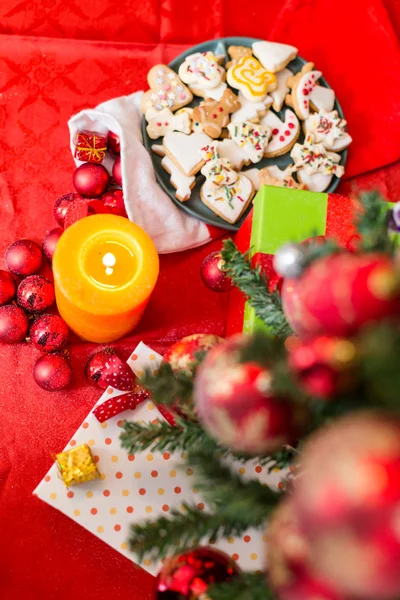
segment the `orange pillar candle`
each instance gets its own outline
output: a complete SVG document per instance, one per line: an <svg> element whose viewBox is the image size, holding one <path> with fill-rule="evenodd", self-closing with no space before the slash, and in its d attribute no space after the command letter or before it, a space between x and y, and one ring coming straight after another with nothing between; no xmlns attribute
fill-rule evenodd
<svg viewBox="0 0 400 600"><path fill-rule="evenodd" d="M57 305L61 316L73 331L86 340L99 343L111 342L129 333L139 322L158 278L159 264L157 251L151 239L139 226L122 217L106 214L100 214L83 218L68 228L62 235L57 244L53 259L53 270Z"/></svg>

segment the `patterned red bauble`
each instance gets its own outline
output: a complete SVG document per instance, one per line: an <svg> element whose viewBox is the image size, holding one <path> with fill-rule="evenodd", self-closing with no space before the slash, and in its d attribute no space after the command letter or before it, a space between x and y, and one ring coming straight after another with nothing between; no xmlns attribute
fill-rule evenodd
<svg viewBox="0 0 400 600"><path fill-rule="evenodd" d="M109 208L112 214L115 214L119 216L128 217L126 212L123 198L123 194L122 190L118 189L114 189L105 193L101 198L105 206Z"/></svg>
<svg viewBox="0 0 400 600"><path fill-rule="evenodd" d="M65 347L68 339L68 327L60 316L49 314L45 314L36 319L30 329L30 337L31 341L37 349L45 353L57 351Z"/></svg>
<svg viewBox="0 0 400 600"><path fill-rule="evenodd" d="M21 342L26 338L29 326L29 320L23 309L13 304L9 305L3 306L0 307L0 342L10 344Z"/></svg>
<svg viewBox="0 0 400 600"><path fill-rule="evenodd" d="M17 301L20 306L30 313L40 312L44 311L54 304L55 300L54 286L47 278L37 275L34 275L27 277L19 284L17 292Z"/></svg>
<svg viewBox="0 0 400 600"><path fill-rule="evenodd" d="M118 135L111 131L109 131L108 134L107 143L107 147L110 153L114 156L119 156L120 154L120 139Z"/></svg>
<svg viewBox="0 0 400 600"><path fill-rule="evenodd" d="M170 364L174 372L182 372L189 376L193 376L194 368L200 355L209 351L210 349L224 340L218 336L210 334L192 334L194 335L186 336L171 346L164 355L164 361Z"/></svg>
<svg viewBox="0 0 400 600"><path fill-rule="evenodd" d="M16 284L14 279L12 275L8 272L4 270L0 270L0 307L10 302L14 298L16 291Z"/></svg>
<svg viewBox="0 0 400 600"><path fill-rule="evenodd" d="M286 316L295 333L301 337L306 338L322 335L345 337L356 333L364 324L387 317L400 316L400 289L398 285L394 262L387 256L376 253L359 255L346 253L321 258L311 265L299 279L285 280L282 291L283 308Z"/></svg>
<svg viewBox="0 0 400 600"><path fill-rule="evenodd" d="M53 215L55 220L60 227L64 227L64 223L66 212L70 204L75 200L80 198L80 195L75 192L71 192L60 197L56 200L53 209Z"/></svg>
<svg viewBox="0 0 400 600"><path fill-rule="evenodd" d="M73 184L78 193L85 197L94 198L100 197L107 190L109 183L109 173L103 165L92 163L85 163L76 168L73 178Z"/></svg>
<svg viewBox="0 0 400 600"><path fill-rule="evenodd" d="M97 384L100 388L105 389L110 386L122 391L129 391L133 389L136 383L136 376L130 368L127 363L120 359L112 348L104 348L94 353L89 359L86 365L86 375L89 380Z"/></svg>
<svg viewBox="0 0 400 600"><path fill-rule="evenodd" d="M332 584L345 595L369 600L400 597L400 542L399 529L400 481L400 420L392 415L365 412L352 414L335 421L311 436L302 449L301 458L301 477L297 480L293 498L294 505L302 529L310 544L310 559L316 572L327 582Z"/></svg>
<svg viewBox="0 0 400 600"><path fill-rule="evenodd" d="M229 292L232 288L232 283L231 279L227 277L226 273L222 269L224 262L220 251L215 251L207 256L203 261L201 266L200 273L202 280L206 287L215 292Z"/></svg>
<svg viewBox="0 0 400 600"><path fill-rule="evenodd" d="M40 270L43 262L43 256L40 247L34 241L27 239L22 239L17 241L16 241L7 248L5 255L5 262L9 271L17 275L22 277L33 274Z"/></svg>
<svg viewBox="0 0 400 600"><path fill-rule="evenodd" d="M48 232L44 237L42 242L42 246L43 252L47 259L51 262L53 257L56 246L63 232L63 228L57 227Z"/></svg>
<svg viewBox="0 0 400 600"><path fill-rule="evenodd" d="M237 335L211 349L197 371L194 383L194 400L199 417L206 430L219 442L235 451L256 454L272 451L293 440L297 427L297 412L292 404L284 398L276 396L271 390L271 375L268 369L254 361L248 362L240 362L240 354L246 347L250 340L249 336Z"/></svg>
<svg viewBox="0 0 400 600"><path fill-rule="evenodd" d="M69 386L72 380L72 369L68 359L64 354L47 354L39 358L35 364L33 372L34 378L38 386L47 391L56 391L61 390Z"/></svg>
<svg viewBox="0 0 400 600"><path fill-rule="evenodd" d="M349 389L356 383L355 368L357 357L357 349L353 342L346 339L321 336L309 341L302 341L298 338L288 338L286 345L289 351L289 365L295 373L300 384L307 394L328 400L338 393Z"/></svg>
<svg viewBox="0 0 400 600"><path fill-rule="evenodd" d="M205 547L181 554L166 560L156 580L155 595L156 600L201 600L207 598L207 592L209 584L227 582L239 572L238 567L230 558L221 552Z"/></svg>
<svg viewBox="0 0 400 600"><path fill-rule="evenodd" d="M112 171L112 175L114 179L117 184L118 185L122 187L122 175L121 158L119 157L115 160Z"/></svg>

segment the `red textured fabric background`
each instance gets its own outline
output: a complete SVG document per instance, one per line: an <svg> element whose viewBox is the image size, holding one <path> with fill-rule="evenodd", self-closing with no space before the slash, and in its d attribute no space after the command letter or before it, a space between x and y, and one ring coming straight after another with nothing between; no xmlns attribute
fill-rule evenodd
<svg viewBox="0 0 400 600"><path fill-rule="evenodd" d="M397 34L400 22L399 0L255 0L244 10L242 2L218 0L189 1L177 0L90 0L0 0L0 263L6 246L21 236L41 240L45 231L53 227L52 206L56 197L71 190L72 161L68 149L67 120L72 113L115 96L130 93L144 87L148 69L155 63L169 60L191 45L211 38L230 35L249 35L297 44L303 57L315 60L337 92L355 141L351 149L347 175L354 178L341 184L339 191L346 192L355 187L379 187L391 200L397 199L400 180L400 142L400 54ZM78 342L71 347L76 383L67 393L46 394L34 384L31 373L37 352L27 344L0 348L0 598L6 600L121 600L150 600L153 579L81 527L30 494L52 463L51 454L61 450L99 397L99 391L85 383L82 366L93 345ZM198 271L202 258L220 245L216 242L196 251L161 257L161 277L140 329L116 345L124 358L140 339L161 352L183 335L203 331L224 335L227 298L204 289Z"/></svg>

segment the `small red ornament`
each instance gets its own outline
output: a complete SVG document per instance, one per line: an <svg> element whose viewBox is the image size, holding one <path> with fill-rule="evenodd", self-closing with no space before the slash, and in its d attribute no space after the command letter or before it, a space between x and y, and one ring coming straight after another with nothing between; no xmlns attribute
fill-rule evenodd
<svg viewBox="0 0 400 600"><path fill-rule="evenodd" d="M77 199L72 202L68 207L65 214L64 225L64 229L66 229L78 221L85 217L89 216L90 212L88 202L83 199Z"/></svg>
<svg viewBox="0 0 400 600"><path fill-rule="evenodd" d="M0 307L0 342L10 344L21 342L26 338L29 326L29 320L23 309L13 304Z"/></svg>
<svg viewBox="0 0 400 600"><path fill-rule="evenodd" d="M114 189L105 193L101 198L105 206L109 208L112 214L115 214L124 217L128 217L126 212L123 198L123 194L122 190L118 189Z"/></svg>
<svg viewBox="0 0 400 600"><path fill-rule="evenodd" d="M240 354L249 342L250 338L240 334L211 349L197 371L194 383L194 400L199 417L206 430L219 442L237 452L256 454L274 450L291 441L298 432L297 414L294 405L284 398L276 396L271 389L271 375L268 369L254 361L248 362L240 362Z"/></svg>
<svg viewBox="0 0 400 600"><path fill-rule="evenodd" d="M120 154L120 139L118 135L111 131L109 131L107 141L108 149L111 154L115 156L119 156Z"/></svg>
<svg viewBox="0 0 400 600"><path fill-rule="evenodd" d="M16 275L24 277L25 276L30 275L40 270L43 262L43 256L40 247L34 241L27 239L22 239L17 241L16 241L7 248L5 255L5 262L8 269L10 271Z"/></svg>
<svg viewBox="0 0 400 600"><path fill-rule="evenodd" d="M215 251L206 257L201 265L200 274L205 286L211 290L217 292L229 292L232 288L232 284L231 280L222 269L224 262L220 251Z"/></svg>
<svg viewBox="0 0 400 600"><path fill-rule="evenodd" d="M10 302L14 298L16 291L16 284L14 279L12 275L8 272L4 270L0 270L0 307Z"/></svg>
<svg viewBox="0 0 400 600"><path fill-rule="evenodd" d="M205 547L200 548L178 555L166 560L156 580L155 595L156 600L200 600L207 597L207 592L209 584L227 582L239 572L237 565L226 555L219 551Z"/></svg>
<svg viewBox="0 0 400 600"><path fill-rule="evenodd" d="M285 280L282 291L283 308L286 316L295 333L303 338L310 338L319 335L346 337L355 333L365 324L388 317L400 316L400 289L398 285L395 264L390 257L380 254L358 254L342 253L322 258L311 264L299 279Z"/></svg>
<svg viewBox="0 0 400 600"><path fill-rule="evenodd" d="M115 160L112 171L112 175L114 179L117 184L118 185L122 187L122 177L121 158L119 157Z"/></svg>
<svg viewBox="0 0 400 600"><path fill-rule="evenodd" d="M55 202L53 209L53 215L55 220L60 227L64 227L64 222L66 213L69 206L74 200L81 198L81 196L75 192L73 192L64 195L58 198Z"/></svg>
<svg viewBox="0 0 400 600"><path fill-rule="evenodd" d="M91 199L87 201L88 211L89 209L89 215L92 214L111 214L112 211L110 210L108 206L106 206L102 199L102 198L98 199Z"/></svg>
<svg viewBox="0 0 400 600"><path fill-rule="evenodd" d="M32 313L45 311L48 308L55 302L55 298L54 285L47 279L38 275L34 275L27 277L19 284L17 292L17 303L28 312Z"/></svg>
<svg viewBox="0 0 400 600"><path fill-rule="evenodd" d="M64 389L70 385L72 378L72 370L68 358L63 354L45 354L36 361L33 372L34 378L38 386L47 391L56 391Z"/></svg>
<svg viewBox="0 0 400 600"><path fill-rule="evenodd" d="M45 314L36 319L30 329L30 338L35 347L42 352L47 353L61 350L66 345L68 337L68 327L60 316L49 314Z"/></svg>
<svg viewBox="0 0 400 600"><path fill-rule="evenodd" d="M130 391L134 388L136 381L136 376L127 364L127 363L120 359L113 349L109 348L105 348L93 354L89 359L86 366L86 372L87 378L97 384L100 388L105 389L110 386L122 391Z"/></svg>
<svg viewBox="0 0 400 600"><path fill-rule="evenodd" d="M48 232L44 237L42 242L42 246L43 252L47 259L51 262L52 260L57 243L63 232L63 228L57 227Z"/></svg>
<svg viewBox="0 0 400 600"><path fill-rule="evenodd" d="M74 173L73 180L74 186L78 193L85 197L93 198L100 197L107 190L109 183L109 174L103 165L91 163L86 163L79 166Z"/></svg>
<svg viewBox="0 0 400 600"><path fill-rule="evenodd" d="M213 347L223 341L223 339L216 335L208 334L194 334L192 335L183 337L183 338L171 346L164 355L164 361L170 364L174 372L182 372L189 376L192 376L194 372L193 367L196 363L198 354L205 353L209 351Z"/></svg>
<svg viewBox="0 0 400 600"><path fill-rule="evenodd" d="M355 365L357 357L357 350L353 342L346 339L321 336L310 341L303 342L298 338L288 338L286 345L289 351L289 364L296 374L302 387L308 394L328 400L336 393L350 389L356 381L355 374Z"/></svg>

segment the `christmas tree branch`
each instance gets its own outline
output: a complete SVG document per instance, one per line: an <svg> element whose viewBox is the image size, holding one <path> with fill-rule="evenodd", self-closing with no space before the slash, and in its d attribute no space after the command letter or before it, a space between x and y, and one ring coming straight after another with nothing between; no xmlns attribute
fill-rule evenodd
<svg viewBox="0 0 400 600"><path fill-rule="evenodd" d="M361 210L357 217L356 222L357 229L361 237L360 250L367 252L379 251L391 254L394 252L395 245L389 234L388 227L388 217L387 208L385 200L379 192L375 191L365 192L360 195Z"/></svg>
<svg viewBox="0 0 400 600"><path fill-rule="evenodd" d="M188 376L184 373L173 373L171 366L167 363L162 363L155 375L150 369L146 370L141 381L152 393L155 403L170 406L179 403L180 412L184 414L188 418L195 418L192 401L193 385L193 378Z"/></svg>
<svg viewBox="0 0 400 600"><path fill-rule="evenodd" d="M281 299L278 292L270 292L268 289L268 283L260 268L253 269L248 259L247 255L243 255L237 248L232 240L225 240L222 252L222 257L225 262L224 269L233 282L245 295L248 299L249 304L254 308L256 314L270 329L273 334L282 336L286 336L290 334L291 330L283 313Z"/></svg>
<svg viewBox="0 0 400 600"><path fill-rule="evenodd" d="M266 577L265 573L255 573L242 573L227 582L211 585L207 591L207 596L212 600L273 600L277 597L266 584Z"/></svg>
<svg viewBox="0 0 400 600"><path fill-rule="evenodd" d="M202 446L205 442L207 437L205 433L198 424L190 421L179 421L179 426L171 427L168 423L162 422L141 424L137 422L129 422L125 421L122 427L124 431L120 434L121 446L133 454L146 450L153 452L178 452Z"/></svg>

